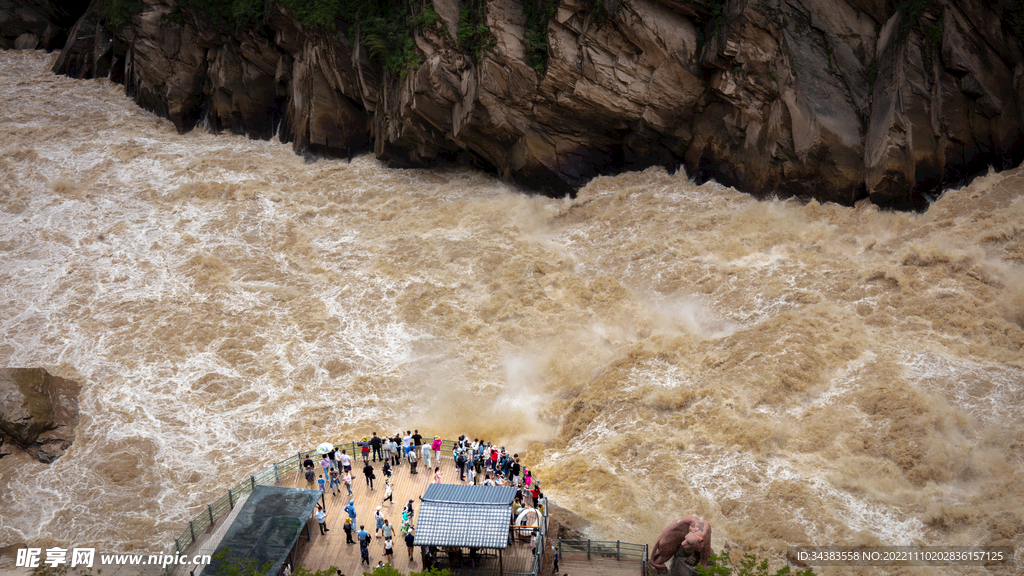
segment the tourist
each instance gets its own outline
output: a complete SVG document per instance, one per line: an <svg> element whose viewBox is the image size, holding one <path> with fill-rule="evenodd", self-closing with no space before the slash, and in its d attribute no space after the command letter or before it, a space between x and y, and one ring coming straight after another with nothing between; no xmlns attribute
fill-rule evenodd
<svg viewBox="0 0 1024 576"><path fill-rule="evenodd" d="M402 456L405 457L411 449L412 445L412 431L407 431L405 436L402 439Z"/></svg>
<svg viewBox="0 0 1024 576"><path fill-rule="evenodd" d="M414 513L414 509L413 506L414 500L410 499L404 509L407 513L410 520L410 522L412 518Z"/></svg>
<svg viewBox="0 0 1024 576"><path fill-rule="evenodd" d="M442 442L439 436L435 435L431 445L433 450L435 454L435 459L437 464L439 465L441 461L441 452Z"/></svg>
<svg viewBox="0 0 1024 576"><path fill-rule="evenodd" d="M456 466L459 472L459 481L461 482L465 481L466 461L465 456L461 450L462 449L456 449L455 460Z"/></svg>
<svg viewBox="0 0 1024 576"><path fill-rule="evenodd" d="M323 508L323 507L318 505L316 509L315 515L322 535L329 531L326 526L326 513Z"/></svg>
<svg viewBox="0 0 1024 576"><path fill-rule="evenodd" d="M376 525L375 534L375 538L380 537L380 532L382 531L385 521L385 520L381 512L381 506L376 507L375 516Z"/></svg>
<svg viewBox="0 0 1024 576"><path fill-rule="evenodd" d="M511 466L512 481L512 485L518 488L519 485L520 475L522 468L519 462L519 458L518 454L513 454L513 462Z"/></svg>
<svg viewBox="0 0 1024 576"><path fill-rule="evenodd" d="M376 463L378 456L382 459L385 457L381 451L382 441L380 437L378 437L376 432L373 432L372 438L370 441L370 445L372 449L373 453L373 461Z"/></svg>
<svg viewBox="0 0 1024 576"><path fill-rule="evenodd" d="M352 496L353 492L352 491L352 478L350 470L346 470L344 478L344 483L348 492L348 496Z"/></svg>
<svg viewBox="0 0 1024 576"><path fill-rule="evenodd" d="M407 457L410 463L411 467L410 474L418 474L417 470L418 458L417 450L412 446L407 453Z"/></svg>
<svg viewBox="0 0 1024 576"><path fill-rule="evenodd" d="M367 463L364 467L363 472L367 484L372 492L373 489L373 480L376 478L372 464Z"/></svg>
<svg viewBox="0 0 1024 576"><path fill-rule="evenodd" d="M414 550L414 543L415 539L412 529L406 533L404 538L407 546L409 556L408 556L410 563L414 560L413 554Z"/></svg>
<svg viewBox="0 0 1024 576"><path fill-rule="evenodd" d="M368 546L364 546L361 542L360 550L361 558L360 564L365 563L370 566Z"/></svg>
<svg viewBox="0 0 1024 576"><path fill-rule="evenodd" d="M387 519L384 519L383 522L382 532L385 539L391 539L393 536L393 525L391 525Z"/></svg>
<svg viewBox="0 0 1024 576"><path fill-rule="evenodd" d="M414 434L412 436L414 447L419 452L422 442L422 435L419 434L418 430L414 430Z"/></svg>
<svg viewBox="0 0 1024 576"><path fill-rule="evenodd" d="M326 478L329 473L331 466L331 461L328 456L324 454L320 464L323 469L323 473Z"/></svg>
<svg viewBox="0 0 1024 576"><path fill-rule="evenodd" d="M382 468L382 473L386 480L390 480L393 474L393 471L390 465L390 461L385 460L384 464Z"/></svg>
<svg viewBox="0 0 1024 576"><path fill-rule="evenodd" d="M365 529L365 525L360 525L357 534L357 538L359 542L361 548L367 548L369 545L370 535ZM353 526L355 523L353 520Z"/></svg>
<svg viewBox="0 0 1024 576"><path fill-rule="evenodd" d="M321 492L325 492L326 484L325 485L325 480L323 476L323 474L320 474L317 480L318 487Z"/></svg>
<svg viewBox="0 0 1024 576"><path fill-rule="evenodd" d="M350 544L355 543L352 537L353 531L353 523L352 518L346 518L346 519L343 525L343 528L346 534L346 544Z"/></svg>
<svg viewBox="0 0 1024 576"><path fill-rule="evenodd" d="M370 445L365 435L359 443L362 457L365 463L369 463L370 449Z"/></svg>
<svg viewBox="0 0 1024 576"><path fill-rule="evenodd" d="M305 477L308 483L311 485L315 482L315 466L311 458L310 459L308 455L303 464Z"/></svg>
<svg viewBox="0 0 1024 576"><path fill-rule="evenodd" d="M401 452L400 454L402 440L400 434L401 433L396 433L394 438L392 440L392 458L394 466L400 465L401 457Z"/></svg>
<svg viewBox="0 0 1024 576"><path fill-rule="evenodd" d="M393 502L393 493L391 485L389 480L385 480L385 497L381 503L389 501Z"/></svg>
<svg viewBox="0 0 1024 576"><path fill-rule="evenodd" d="M422 459L425 465L429 470L431 466L431 445L424 443L421 450L422 455Z"/></svg>
<svg viewBox="0 0 1024 576"><path fill-rule="evenodd" d="M393 447L392 445L393 439L390 437L386 437L382 439L382 451L384 455L384 462L390 464L392 460L391 455Z"/></svg>
<svg viewBox="0 0 1024 576"><path fill-rule="evenodd" d="M384 554L387 560L388 565L390 565L392 561L393 549L393 541L390 536L386 538L384 546Z"/></svg>
<svg viewBox="0 0 1024 576"><path fill-rule="evenodd" d="M357 516L356 510L354 506L354 499L350 499L348 506L345 507L344 510L352 521L352 524L355 525L356 523L356 514Z"/></svg>
<svg viewBox="0 0 1024 576"><path fill-rule="evenodd" d="M467 483L471 485L476 485L476 469L474 465L469 465L467 471L467 475L468 479Z"/></svg>
<svg viewBox="0 0 1024 576"><path fill-rule="evenodd" d="M435 467L433 484L434 483L436 484L441 483L441 474L440 469L439 467Z"/></svg>
<svg viewBox="0 0 1024 576"><path fill-rule="evenodd" d="M339 476L338 470L336 468L332 467L329 472L330 476L330 488L332 491L332 495L337 495L338 491L338 487L340 487L341 483Z"/></svg>
<svg viewBox="0 0 1024 576"><path fill-rule="evenodd" d="M342 470L346 472L351 472L351 458L347 454L347 450L342 450L339 458L342 466Z"/></svg>

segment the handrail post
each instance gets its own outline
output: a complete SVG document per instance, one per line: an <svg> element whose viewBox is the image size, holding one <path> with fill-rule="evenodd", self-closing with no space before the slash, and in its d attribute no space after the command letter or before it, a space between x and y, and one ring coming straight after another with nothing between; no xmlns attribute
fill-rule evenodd
<svg viewBox="0 0 1024 576"><path fill-rule="evenodd" d="M280 481L278 469L278 463L274 462L273 466L275 478L275 484L276 484Z"/></svg>
<svg viewBox="0 0 1024 576"><path fill-rule="evenodd" d="M231 490L229 489L227 493L228 493L229 499L229 505L231 510L233 510L234 505L233 496Z"/></svg>
<svg viewBox="0 0 1024 576"><path fill-rule="evenodd" d="M214 523L214 519L212 509L212 505L208 505L208 511L210 520L210 524L212 527Z"/></svg>
<svg viewBox="0 0 1024 576"><path fill-rule="evenodd" d="M587 544L587 559L590 560L591 558L591 541L588 537Z"/></svg>
<svg viewBox="0 0 1024 576"><path fill-rule="evenodd" d="M616 556L617 560L621 560L620 543L618 539L616 542Z"/></svg>
<svg viewBox="0 0 1024 576"><path fill-rule="evenodd" d="M251 490L254 490L255 486L256 486L255 481L254 475L252 475L250 476L251 482Z"/></svg>
<svg viewBox="0 0 1024 576"><path fill-rule="evenodd" d="M189 523L190 532L192 541L192 543L194 543L196 539L195 537L194 528L192 520L190 520Z"/></svg>

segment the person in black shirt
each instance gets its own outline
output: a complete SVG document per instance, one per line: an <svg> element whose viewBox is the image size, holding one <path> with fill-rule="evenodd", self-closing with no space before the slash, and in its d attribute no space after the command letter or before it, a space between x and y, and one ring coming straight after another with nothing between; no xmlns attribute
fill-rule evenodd
<svg viewBox="0 0 1024 576"><path fill-rule="evenodd" d="M372 491L373 488L373 481L375 478L374 469L371 464L367 463L364 467L363 472L367 484Z"/></svg>
<svg viewBox="0 0 1024 576"><path fill-rule="evenodd" d="M373 461L376 462L379 455L383 460L384 456L381 450L381 440L375 431L370 441L370 445L372 450L373 457Z"/></svg>

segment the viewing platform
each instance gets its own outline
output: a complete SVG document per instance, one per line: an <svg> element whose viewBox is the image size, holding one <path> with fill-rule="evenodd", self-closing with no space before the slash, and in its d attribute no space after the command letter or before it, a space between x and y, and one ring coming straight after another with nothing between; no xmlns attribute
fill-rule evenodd
<svg viewBox="0 0 1024 576"><path fill-rule="evenodd" d="M352 461L352 497L343 484L332 492L326 476L327 491L313 496L325 505L328 532L322 535L316 520L311 514L284 560L270 567L269 576L283 574L284 565L301 566L314 571L335 567L347 576L360 575L373 569L380 560L388 563L384 553L384 538L375 536L376 523L374 513L379 505L382 516L394 526L392 566L404 573L424 570L420 546L416 546L411 558L401 531L403 507L412 499L414 510L412 524L414 529L419 519L423 496L434 480L434 466L440 466L441 484L462 485L452 454L453 442L444 441L439 464L433 456L429 468L422 459L417 468L418 474L411 474L411 465L403 459L392 469L392 501L384 501L385 487L382 461L369 461L374 467L376 478L371 489L362 473L363 461L355 442L336 446L356 456ZM317 482L307 483L301 467L308 454L315 462L314 470L318 478L323 472L317 452L310 451L297 454L249 477L210 505L193 519L173 544L170 553L213 555L235 521L245 501L257 486L274 486L304 490L319 490ZM503 549L456 547L437 547L438 556L434 566L451 569L453 574L526 576L540 574L544 559L546 535L546 513L539 515L539 526L533 527L503 525L512 535L511 543ZM343 526L347 515L344 509L352 499L358 513L352 539L357 542L356 532L362 524L371 535L369 549L370 564L361 563L359 543L347 544ZM182 565L166 569L163 576L213 576L202 571L202 566ZM542 498L538 510L546 509L546 502ZM530 541L535 534L537 555Z"/></svg>

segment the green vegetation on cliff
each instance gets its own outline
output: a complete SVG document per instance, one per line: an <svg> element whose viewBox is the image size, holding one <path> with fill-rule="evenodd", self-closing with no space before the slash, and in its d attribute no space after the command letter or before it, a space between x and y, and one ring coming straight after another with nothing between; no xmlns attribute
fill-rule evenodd
<svg viewBox="0 0 1024 576"><path fill-rule="evenodd" d="M482 56L483 52L492 49L496 45L496 40L487 25L485 12L486 0L465 0L460 10L460 16L457 33L459 46L471 54L478 62Z"/></svg>
<svg viewBox="0 0 1024 576"><path fill-rule="evenodd" d="M404 74L421 63L423 57L416 48L414 34L418 31L438 28L440 18L430 3L422 0L274 0L306 28L332 33L344 28L353 42L360 42L367 50L372 61L385 71ZM168 16L171 21L184 24L186 12L201 15L219 27L234 30L254 28L264 20L264 0L181 0ZM105 17L115 28L127 22L131 14L125 6L137 6L135 12L142 8L139 0L104 0L112 5ZM478 0L481 15L483 0Z"/></svg>
<svg viewBox="0 0 1024 576"><path fill-rule="evenodd" d="M523 5L527 21L524 33L524 42L526 49L526 63L542 74L546 69L548 57L547 32L549 20L555 16L560 0L526 0Z"/></svg>
<svg viewBox="0 0 1024 576"><path fill-rule="evenodd" d="M102 20L112 28L117 29L122 27L128 23L133 16L142 10L144 4L139 0L104 0L98 9Z"/></svg>

